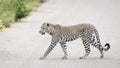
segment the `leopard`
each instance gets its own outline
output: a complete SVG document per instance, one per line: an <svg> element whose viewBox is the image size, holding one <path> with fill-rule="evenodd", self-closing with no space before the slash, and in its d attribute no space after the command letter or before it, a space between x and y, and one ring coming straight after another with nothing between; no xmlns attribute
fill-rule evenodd
<svg viewBox="0 0 120 68"><path fill-rule="evenodd" d="M104 55L103 51L108 51L110 48L110 44L108 43L106 43L103 47L100 41L99 34L97 30L94 25L87 23L81 23L76 25L64 26L63 26L59 24L53 24L48 22L44 22L40 27L39 33L42 35L45 35L46 33L50 35L52 37L51 42L45 53L44 52L43 56L40 57L41 60L46 58L48 54L52 51L55 46L59 43L64 53L64 57L63 55L62 59L68 59L67 48L67 47L66 43L72 41L73 41L77 39L81 38L83 45L84 45L85 53L84 55L80 57L80 59L84 59L89 55L91 51L90 46L96 47L99 51L101 56L99 57L102 58L104 57Z"/></svg>

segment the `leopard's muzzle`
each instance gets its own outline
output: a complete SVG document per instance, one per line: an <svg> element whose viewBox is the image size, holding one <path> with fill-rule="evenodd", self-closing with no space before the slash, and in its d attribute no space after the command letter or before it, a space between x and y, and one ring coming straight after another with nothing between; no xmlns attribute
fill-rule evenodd
<svg viewBox="0 0 120 68"><path fill-rule="evenodd" d="M46 34L44 33L46 32L40 31L38 32L42 35Z"/></svg>

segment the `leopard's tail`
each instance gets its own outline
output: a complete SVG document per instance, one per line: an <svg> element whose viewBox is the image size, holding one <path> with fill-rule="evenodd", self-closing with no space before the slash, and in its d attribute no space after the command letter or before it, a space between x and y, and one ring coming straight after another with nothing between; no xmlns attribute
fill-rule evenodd
<svg viewBox="0 0 120 68"><path fill-rule="evenodd" d="M108 51L110 49L110 45L111 44L107 43L103 46L106 47L102 49L105 51Z"/></svg>
<svg viewBox="0 0 120 68"><path fill-rule="evenodd" d="M110 44L108 43L106 43L103 48L104 51L108 51L110 48ZM95 28L94 31L95 32L97 41L100 42L100 40L98 32Z"/></svg>

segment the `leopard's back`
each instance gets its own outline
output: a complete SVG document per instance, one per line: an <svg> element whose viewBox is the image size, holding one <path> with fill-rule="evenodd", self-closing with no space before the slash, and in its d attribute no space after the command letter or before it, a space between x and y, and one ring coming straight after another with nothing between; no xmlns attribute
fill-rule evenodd
<svg viewBox="0 0 120 68"><path fill-rule="evenodd" d="M89 36L93 34L94 30L96 30L94 26L89 24L77 24L79 25L67 26L61 26L60 33L60 42L63 42L61 41L66 42L67 42L75 40L84 36Z"/></svg>

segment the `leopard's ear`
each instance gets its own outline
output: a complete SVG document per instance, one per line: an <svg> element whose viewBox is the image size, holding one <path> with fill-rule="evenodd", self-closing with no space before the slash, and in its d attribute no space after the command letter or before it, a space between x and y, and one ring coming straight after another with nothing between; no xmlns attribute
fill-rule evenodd
<svg viewBox="0 0 120 68"><path fill-rule="evenodd" d="M51 24L47 23L47 27L48 26Z"/></svg>

